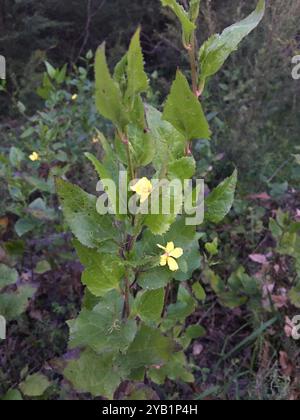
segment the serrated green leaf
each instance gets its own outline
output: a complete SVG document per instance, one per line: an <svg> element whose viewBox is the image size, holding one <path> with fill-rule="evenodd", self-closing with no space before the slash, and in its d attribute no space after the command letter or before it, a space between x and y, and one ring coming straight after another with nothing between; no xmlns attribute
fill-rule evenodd
<svg viewBox="0 0 300 420"><path fill-rule="evenodd" d="M110 205L114 212L118 220L124 220L125 216L119 213L120 205L120 198L118 189L120 180L119 177L120 171L126 170L124 168L118 161L117 155L105 137L102 133L98 132L98 137L104 150L105 154L101 162L93 155L90 153L86 153L85 155L90 161L93 165L99 177L99 180L110 180L114 181L116 188L116 195L114 189L107 188L106 193L109 199ZM124 198L124 202L122 204L123 208L127 208L126 198Z"/></svg>
<svg viewBox="0 0 300 420"><path fill-rule="evenodd" d="M127 55L127 63L128 61L127 70L127 77L128 83L126 95L126 98L130 100L136 95L137 95L148 90L148 79L146 74L144 70L144 62L143 55L140 43L140 27L136 32L131 41L129 49Z"/></svg>
<svg viewBox="0 0 300 420"><path fill-rule="evenodd" d="M159 289L166 286L172 279L173 277L173 273L165 267L156 267L156 268L140 274L138 278L138 283L141 288L152 290Z"/></svg>
<svg viewBox="0 0 300 420"><path fill-rule="evenodd" d="M18 390L14 389L10 389L5 395L1 400L8 401L18 401L23 400L21 393Z"/></svg>
<svg viewBox="0 0 300 420"><path fill-rule="evenodd" d="M66 63L60 70L58 69L55 79L58 84L62 84L66 79L67 72L68 68L68 66Z"/></svg>
<svg viewBox="0 0 300 420"><path fill-rule="evenodd" d="M128 58L127 53L126 53L117 64L115 67L114 71L113 78L120 87L122 94L124 95L126 91L127 87L127 74Z"/></svg>
<svg viewBox="0 0 300 420"><path fill-rule="evenodd" d="M142 367L138 369L134 369L129 373L128 380L133 381L137 381L142 382L144 380L145 376L145 368Z"/></svg>
<svg viewBox="0 0 300 420"><path fill-rule="evenodd" d="M85 155L87 158L93 165L95 169L98 174L100 180L112 180L113 176L109 168L107 168L105 164L100 162L95 156L90 153L86 153ZM110 205L116 215L118 212L118 207L119 209L118 203L117 194L115 194L108 189L106 192L109 199Z"/></svg>
<svg viewBox="0 0 300 420"><path fill-rule="evenodd" d="M178 292L178 299L176 303L169 305L167 313L167 319L172 320L176 322L183 321L194 312L196 307L196 303L194 299L184 287L180 285Z"/></svg>
<svg viewBox="0 0 300 420"><path fill-rule="evenodd" d="M24 178L29 184L29 185L33 186L35 190L38 190L42 192L51 193L51 194L55 192L55 191L50 180L48 181L47 182L42 179L37 177L31 176L24 174Z"/></svg>
<svg viewBox="0 0 300 420"><path fill-rule="evenodd" d="M152 322L156 323L160 321L163 309L164 303L164 288L159 289L146 291L140 293L137 297L138 301L137 306L137 315L146 323Z"/></svg>
<svg viewBox="0 0 300 420"><path fill-rule="evenodd" d="M97 132L97 137L99 140L103 149L104 153L104 155L102 159L102 162L106 169L109 173L112 179L117 183L118 181L120 166L122 170L123 169L119 163L118 160L117 156L110 143L106 138L103 133L99 132L101 131L96 130ZM94 164L95 168L101 178L101 171L98 171L95 163L92 158L92 163ZM89 154L88 156L86 155L88 158L94 155Z"/></svg>
<svg viewBox="0 0 300 420"><path fill-rule="evenodd" d="M24 160L25 156L23 152L23 151L18 148L14 147L11 147L10 149L9 156L10 164L11 162L12 166L18 169L19 169L22 161Z"/></svg>
<svg viewBox="0 0 300 420"><path fill-rule="evenodd" d="M158 185L154 185L155 194L158 190L158 197L155 197L155 199L159 200L157 211L158 214L153 213L146 215L144 223L150 230L154 235L162 235L169 231L171 225L176 221L177 215L181 212L183 204L183 196L182 187L181 183L173 185L172 187L166 183L164 186ZM151 197L154 199L154 191ZM169 203L168 207L165 206Z"/></svg>
<svg viewBox="0 0 300 420"><path fill-rule="evenodd" d="M142 131L145 127L145 116L144 105L140 93L148 91L148 81L146 73L144 71L143 57L139 38L140 34L140 30L138 30L132 40L130 46L129 50L115 67L114 80L118 82L123 95L126 106L126 109L128 113L128 120L133 121Z"/></svg>
<svg viewBox="0 0 300 420"><path fill-rule="evenodd" d="M87 392L96 397L102 396L103 397L112 400L115 391L121 383L121 378L119 370L114 365L114 357L111 353L99 355L90 350L86 350L80 355L79 359L70 361L64 371L65 377L71 382L75 389L81 392Z"/></svg>
<svg viewBox="0 0 300 420"><path fill-rule="evenodd" d="M87 247L93 248L102 246L104 242L112 239L117 240L119 237L119 232L113 225L112 217L108 215L99 215L96 210L96 197L87 193L80 188L61 179L56 180L57 191L62 204L64 216L73 234L81 243Z"/></svg>
<svg viewBox="0 0 300 420"><path fill-rule="evenodd" d="M130 144L133 160L136 167L140 167L149 165L153 160L156 153L155 142L150 132L146 132L142 129L132 124L128 126L128 137Z"/></svg>
<svg viewBox="0 0 300 420"><path fill-rule="evenodd" d="M133 342L130 346L123 363L130 369L136 369L142 367L148 367L152 365L158 365L166 363L171 357L175 350L175 343L170 339L162 335L159 330L143 325L142 325Z"/></svg>
<svg viewBox="0 0 300 420"><path fill-rule="evenodd" d="M215 238L212 242L206 243L205 246L206 251L211 255L209 256L216 256L218 253L218 238Z"/></svg>
<svg viewBox="0 0 300 420"><path fill-rule="evenodd" d="M269 224L269 229L271 232L275 239L279 241L283 234L283 231L281 227L277 222L275 219L270 219Z"/></svg>
<svg viewBox="0 0 300 420"><path fill-rule="evenodd" d="M175 221L176 217L176 215L170 214L150 214L146 216L145 220L145 224L151 231L154 235L162 235L166 233L170 228L171 224Z"/></svg>
<svg viewBox="0 0 300 420"><path fill-rule="evenodd" d="M184 249L184 250L194 246L192 243L196 241L198 245L198 240L199 236L196 231L196 226L186 226L184 217L178 217L176 221L172 226L170 230L164 237L165 243L170 242L174 242L176 246Z"/></svg>
<svg viewBox="0 0 300 420"><path fill-rule="evenodd" d="M26 128L21 135L20 138L23 139L31 137L35 132L35 129L34 128L30 126L31 127Z"/></svg>
<svg viewBox="0 0 300 420"><path fill-rule="evenodd" d="M179 270L174 275L174 279L178 281L186 281L191 279L194 272L201 267L201 262L198 239L196 239L190 243L188 247L184 247L184 252L183 256L179 261ZM183 264L181 267L181 263Z"/></svg>
<svg viewBox="0 0 300 420"><path fill-rule="evenodd" d="M173 11L180 21L181 25L182 25L183 35L183 40L185 45L189 45L191 43L191 39L192 35L196 28L195 24L189 19L189 15L188 14L180 4L178 4L176 0L161 0L163 6L168 7Z"/></svg>
<svg viewBox="0 0 300 420"><path fill-rule="evenodd" d="M110 179L111 175L109 171L105 166L105 165L100 162L95 156L90 153L85 153L86 158L92 163L100 179Z"/></svg>
<svg viewBox="0 0 300 420"><path fill-rule="evenodd" d="M38 397L42 396L49 387L51 384L47 377L45 375L38 373L37 373L27 377L25 381L20 384L19 387L23 395L30 397Z"/></svg>
<svg viewBox="0 0 300 420"><path fill-rule="evenodd" d="M135 337L137 329L136 322L132 320L123 321L122 316L124 305L124 300L116 291L108 293L92 310L83 309L77 318L69 322L70 330L70 341L69 343L71 348L80 347L89 347L98 353L113 352L124 352Z"/></svg>
<svg viewBox="0 0 300 420"><path fill-rule="evenodd" d="M237 171L235 170L232 176L223 181L221 184L212 191L205 201L206 206L205 217L206 221L217 223L221 222L224 218L229 212L232 206L234 201L235 193L237 182Z"/></svg>
<svg viewBox="0 0 300 420"><path fill-rule="evenodd" d="M122 263L121 259L111 254L105 254L94 249L90 249L84 246L80 243L76 241L75 246L77 252L81 263L85 266L85 270L82 275L82 283L87 286L91 293L97 297L101 297L110 291L115 290L119 290L120 286L120 282L125 273L124 265Z"/></svg>
<svg viewBox="0 0 300 420"><path fill-rule="evenodd" d="M138 95L134 97L134 98L131 105L131 109L129 110L130 120L132 122L141 129L145 130L146 125L145 114L145 105L140 95Z"/></svg>
<svg viewBox="0 0 300 420"><path fill-rule="evenodd" d="M38 262L34 270L35 273L41 275L47 272L51 271L51 267L50 263L46 260L43 260Z"/></svg>
<svg viewBox="0 0 300 420"><path fill-rule="evenodd" d="M189 371L185 354L182 352L178 352L172 356L170 361L166 365L161 367L151 368L149 371L149 376L152 381L162 386L167 378L171 380L176 382L181 381L188 383L194 383L194 377L190 371Z"/></svg>
<svg viewBox="0 0 300 420"><path fill-rule="evenodd" d="M289 256L297 258L297 250L299 254L300 244L300 237L295 232L289 231L290 232L285 232L281 238L278 246L277 249L278 252L283 255L289 255Z"/></svg>
<svg viewBox="0 0 300 420"><path fill-rule="evenodd" d="M51 79L55 79L54 78L56 74L56 70L49 62L45 61L45 63L46 69L48 74Z"/></svg>
<svg viewBox="0 0 300 420"><path fill-rule="evenodd" d="M202 81L218 72L232 52L236 50L239 44L250 32L256 28L264 16L265 8L265 0L260 0L255 11L245 19L225 29L221 35L214 35L204 43L200 51L201 81Z"/></svg>
<svg viewBox="0 0 300 420"><path fill-rule="evenodd" d="M30 286L20 286L16 292L9 292L0 294L0 314L5 317L7 321L15 320L23 313L24 313L27 308L29 301L35 293L35 289Z"/></svg>
<svg viewBox="0 0 300 420"><path fill-rule="evenodd" d="M227 289L224 283L219 276L214 273L214 272L210 270L209 273L209 278L210 284L213 290L217 295L222 305L231 309L234 309L246 303L247 301L247 297L245 296L241 296L235 292L230 290L231 291L227 291Z"/></svg>
<svg viewBox="0 0 300 420"><path fill-rule="evenodd" d="M17 282L18 278L18 272L14 269L11 268L3 264L0 264L0 291L5 287L13 284Z"/></svg>
<svg viewBox="0 0 300 420"><path fill-rule="evenodd" d="M156 143L155 148L156 152L152 164L157 171L161 171L164 177L164 167L166 172L168 163L178 159L184 154L186 143L185 137L180 133L169 123L163 120L160 112L153 107L146 105L146 116L148 127L153 138Z"/></svg>
<svg viewBox="0 0 300 420"><path fill-rule="evenodd" d="M168 166L168 175L169 179L178 179L182 181L191 179L194 175L196 170L196 164L195 160L192 156L190 157L183 157L170 163Z"/></svg>
<svg viewBox="0 0 300 420"><path fill-rule="evenodd" d="M193 284L192 289L195 296L199 301L204 302L206 299L206 293L204 289L200 283L198 282Z"/></svg>
<svg viewBox="0 0 300 420"><path fill-rule="evenodd" d="M163 119L172 124L188 141L200 138L210 139L211 134L208 123L203 111L201 104L191 90L187 80L183 74L178 69L176 77L164 108Z"/></svg>
<svg viewBox="0 0 300 420"><path fill-rule="evenodd" d="M84 294L82 302L82 308L84 308L90 311L101 301L101 297L97 297L92 294L87 287L86 287L84 291Z"/></svg>
<svg viewBox="0 0 300 420"><path fill-rule="evenodd" d="M184 217L178 217L176 221L171 226L167 233L161 236L154 236L149 230L145 231L142 240L138 243L140 255L142 259L144 255L155 254L159 258L161 251L157 246L157 244L165 245L169 242L174 242L175 246L183 249L184 253L182 257L178 260L179 266L179 271L175 272L171 272L166 268L160 267L141 275L142 281L138 280L141 286L147 288L152 288L151 284L161 287L166 286L165 282L168 282L167 272L169 271L169 275L179 281L184 281L190 279L194 271L200 267L201 262L199 248L199 236L196 232L196 226L186 226ZM161 272L161 282L159 278L160 270L167 270ZM151 280L152 271L154 271L153 279Z"/></svg>
<svg viewBox="0 0 300 420"><path fill-rule="evenodd" d="M133 383L129 384L127 389L126 396L125 400L134 401L149 401L158 400L159 398L156 392L150 386L146 386L142 381L144 380L144 375L140 380L141 383Z"/></svg>
<svg viewBox="0 0 300 420"><path fill-rule="evenodd" d="M19 237L21 237L30 232L36 227L37 227L39 223L29 218L22 218L18 220L15 225L15 231Z"/></svg>
<svg viewBox="0 0 300 420"><path fill-rule="evenodd" d="M55 211L47 206L44 200L40 198L39 198L35 200L28 206L27 212L33 217L39 220L47 221L51 221L55 220L56 216Z"/></svg>
<svg viewBox="0 0 300 420"><path fill-rule="evenodd" d="M222 305L230 309L234 309L239 307L243 305L247 302L247 297L239 296L231 292L227 292L227 293L218 296Z"/></svg>
<svg viewBox="0 0 300 420"><path fill-rule="evenodd" d="M110 120L121 129L125 127L128 121L123 104L121 91L119 86L112 78L107 65L105 53L105 44L102 44L98 49L96 53L95 67L96 89L96 105L98 110L101 115Z"/></svg>
<svg viewBox="0 0 300 420"><path fill-rule="evenodd" d="M176 230L181 230L182 226L178 227L178 221L177 219L170 229L170 231L162 237L158 235L154 236L149 229L145 230L142 237L140 241L137 242L137 247L136 247L138 254L138 258L143 258L148 255L152 255L157 257L157 264L159 261L159 257L161 254L161 250L157 246L157 244L166 245L167 243L166 238L168 238L171 230L173 233L169 242L173 241L178 246L179 246L177 241L174 241L174 235ZM174 225L179 229L173 229ZM183 223L184 226L184 220Z"/></svg>
<svg viewBox="0 0 300 420"><path fill-rule="evenodd" d="M190 339L196 339L202 337L203 337L206 335L206 331L203 326L197 325L192 325L188 327L186 331L186 336Z"/></svg>
<svg viewBox="0 0 300 420"><path fill-rule="evenodd" d="M245 271L245 267L241 266L232 274L228 280L228 284L233 292L237 294L239 294L242 292L247 295L253 297L259 294L260 292L260 287L259 282L256 278L250 277Z"/></svg>

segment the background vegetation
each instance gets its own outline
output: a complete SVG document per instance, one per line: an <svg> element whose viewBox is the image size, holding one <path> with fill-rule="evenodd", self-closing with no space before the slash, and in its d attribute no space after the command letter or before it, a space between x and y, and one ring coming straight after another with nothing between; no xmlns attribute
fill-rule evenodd
<svg viewBox="0 0 300 420"><path fill-rule="evenodd" d="M0 309L5 310L17 301L16 311L10 314L9 337L0 347L0 396L12 397L61 399L90 397L75 394L60 374L67 343L68 332L65 321L76 316L82 297L80 282L81 266L75 259L69 235L65 234L61 215L54 189L54 177L64 175L87 190L94 191L95 178L82 157L85 151L101 152L95 127L109 134L111 127L96 114L93 97L93 51L106 39L111 66L115 65L124 52L137 26L142 24L142 42L147 70L153 87L147 101L154 104L166 97L178 65L187 71L189 64L182 52L179 26L172 14L161 6L159 0L71 0L64 2L53 0L0 0L0 54L6 56L8 79L0 91L0 188L0 290L5 265L11 268L11 282L1 290ZM299 345L291 339L291 318L300 311L300 255L299 230L300 212L299 117L300 83L291 78L291 58L300 51L300 3L294 0L273 0L268 2L267 12L262 24L242 45L241 49L229 59L223 70L209 85L203 101L214 133L211 144L198 140L194 149L199 177L204 175L209 189L232 172L233 165L239 168L239 190L234 207L224 224L205 232L198 248L208 256L202 262L203 269L193 275L204 285L207 297L193 316L193 323L200 321L207 331L204 338L192 342L188 350L190 361L197 373L197 382L190 387L177 383L168 383L157 391L161 398L264 399L299 399ZM254 8L256 2L243 0L202 0L199 42L241 18ZM259 283L256 290L247 290L245 274ZM205 245L217 239L219 247L210 254ZM212 280L211 263L222 282L222 287ZM41 159L33 163L28 157L35 150Z"/></svg>

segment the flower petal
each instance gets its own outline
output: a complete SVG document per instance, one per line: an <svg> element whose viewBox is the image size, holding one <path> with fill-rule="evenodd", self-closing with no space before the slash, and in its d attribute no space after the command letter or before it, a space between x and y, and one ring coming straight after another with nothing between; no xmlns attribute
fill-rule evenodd
<svg viewBox="0 0 300 420"><path fill-rule="evenodd" d="M164 256L161 256L160 261L160 266L166 266L168 258L166 255L162 255Z"/></svg>
<svg viewBox="0 0 300 420"><path fill-rule="evenodd" d="M34 162L40 159L38 154L37 152L33 152L29 157L30 160Z"/></svg>
<svg viewBox="0 0 300 420"><path fill-rule="evenodd" d="M131 191L136 192L141 198L141 203L144 203L152 192L153 191L153 187L151 182L145 177L141 179L136 183L136 184L130 187Z"/></svg>
<svg viewBox="0 0 300 420"><path fill-rule="evenodd" d="M175 246L173 242L172 242L168 242L166 247L166 251L169 255L173 250L174 252Z"/></svg>
<svg viewBox="0 0 300 420"><path fill-rule="evenodd" d="M175 249L169 253L169 256L174 258L176 259L180 258L183 254L184 253L182 248L177 248Z"/></svg>
<svg viewBox="0 0 300 420"><path fill-rule="evenodd" d="M173 271L173 272L178 270L179 268L179 267L175 259L171 257L168 257L167 260L168 265L171 271Z"/></svg>
<svg viewBox="0 0 300 420"><path fill-rule="evenodd" d="M143 192L140 194L141 198L140 201L142 205L146 200L147 200L150 195L150 192Z"/></svg>
<svg viewBox="0 0 300 420"><path fill-rule="evenodd" d="M157 248L158 247L163 250L166 251L166 248L159 244L157 244Z"/></svg>
<svg viewBox="0 0 300 420"><path fill-rule="evenodd" d="M146 189L150 192L151 192L153 191L153 187L151 182L148 178L144 177L146 178L142 178L144 188Z"/></svg>
<svg viewBox="0 0 300 420"><path fill-rule="evenodd" d="M130 187L130 190L134 192L138 192L140 189L140 181L137 182L137 183Z"/></svg>

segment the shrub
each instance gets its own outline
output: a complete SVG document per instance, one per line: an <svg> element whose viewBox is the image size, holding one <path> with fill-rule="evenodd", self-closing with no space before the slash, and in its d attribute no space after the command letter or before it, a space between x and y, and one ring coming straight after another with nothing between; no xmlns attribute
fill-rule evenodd
<svg viewBox="0 0 300 420"><path fill-rule="evenodd" d="M178 71L162 113L143 102L141 95L148 91L148 79L144 70L139 28L132 38L128 52L117 65L112 77L107 66L104 43L97 51L95 63L97 108L101 115L111 121L116 129L111 142L99 133L105 155L100 162L90 153L86 157L92 162L102 182L118 178L120 171L126 170L128 179L123 190L130 186L130 199L135 201L140 212L128 215L120 211L121 202L110 188L103 188L103 194L98 198L62 179L57 179L57 188L66 221L75 237L74 245L85 269L81 281L86 287L82 310L76 319L69 321L70 335L69 347L81 349L79 357L68 362L63 374L77 390L108 398L118 398L118 387L123 381L142 382L146 379L161 385L167 379L193 383L194 377L185 352L192 340L204 334L204 329L197 324L186 327L186 320L195 310L200 301L206 300L201 284L193 280L193 272L200 269L199 240L201 235L195 227L186 224L188 214L180 215L181 203L180 192L176 189L169 190L172 211L164 212L160 204L158 214L148 214L148 201L155 193L155 178L168 181L176 179L192 179L195 173L195 161L190 151L194 139L210 139L211 132L199 99L205 88L207 80L216 73L246 35L257 26L264 14L265 2L260 0L256 9L247 19L227 29L220 35L214 35L196 52L195 34L200 0L191 0L187 10L173 0L162 0L163 5L171 8L181 22L183 45L190 59L192 90L183 72ZM233 175L222 182L206 199L205 223L218 223L226 216L233 202L238 173L234 171ZM189 194L195 204L199 190L195 188ZM208 244L207 249L212 252L216 244ZM164 197L159 189L158 204ZM123 186L117 183L119 193Z"/></svg>

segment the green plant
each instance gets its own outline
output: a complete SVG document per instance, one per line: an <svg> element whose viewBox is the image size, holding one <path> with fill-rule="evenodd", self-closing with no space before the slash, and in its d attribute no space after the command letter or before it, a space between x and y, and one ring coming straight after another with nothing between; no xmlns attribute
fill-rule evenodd
<svg viewBox="0 0 300 420"><path fill-rule="evenodd" d="M264 191L270 187L270 182L283 183L288 181L291 187L299 189L299 169L293 165L290 156L298 142L299 124L297 113L299 106L299 84L292 79L287 68L293 56L297 55L299 50L298 24L300 13L300 3L292 0L272 0L267 6L263 25L244 43L242 48L232 57L224 68L208 87L206 98L209 108L217 115L212 122L214 133L213 148L215 152L225 154L228 162L232 162L239 170L239 189L246 193ZM231 20L232 13L242 14L252 6L250 1L235 0L221 4L217 10L217 4L213 4L212 26L227 25ZM245 55L255 58L246 62ZM221 161L219 170L223 172L224 168ZM219 107L225 101L227 106ZM252 182L257 176L259 182ZM284 120L284 126L280 123Z"/></svg>
<svg viewBox="0 0 300 420"><path fill-rule="evenodd" d="M18 272L14 269L7 266L3 264L0 264L0 315L4 317L7 322L15 320L25 311L28 305L28 300L34 295L35 289L29 285L23 284L17 284L19 277Z"/></svg>
<svg viewBox="0 0 300 420"><path fill-rule="evenodd" d="M99 119L94 105L89 100L89 96L94 92L94 85L88 79L88 74L91 67L92 54L90 52L84 60L85 66L74 67L73 74L67 74L66 67L55 68L47 61L42 85L38 88L38 92L45 102L43 111L38 112L27 120L21 128L10 132L8 136L3 135L3 144L1 148L0 163L0 178L3 182L3 199L0 206L0 216L11 213L17 220L14 226L17 234L20 238L34 231L41 233L42 228L51 223L59 221L59 214L56 209L54 176L64 176L76 167L76 174L82 170L78 161L84 152L96 146L96 126L104 129L104 124Z"/></svg>
<svg viewBox="0 0 300 420"><path fill-rule="evenodd" d="M269 226L271 232L276 241L276 251L280 256L284 256L290 258L292 263L291 271L292 277L288 286L290 286L289 295L290 301L295 307L300 308L300 222L293 220L288 212L284 212L279 208L275 219L271 218Z"/></svg>
<svg viewBox="0 0 300 420"><path fill-rule="evenodd" d="M69 347L82 349L79 358L69 361L63 373L78 391L108 398L118 397L118 387L123 381L164 383L166 378L191 383L195 381L185 353L191 341L206 333L198 323L187 327L186 321L194 312L199 302L205 300L205 292L192 275L200 266L199 241L201 236L196 227L185 224L187 215L180 215L181 203L179 191L175 189L168 191L172 210L166 213L160 205L158 214L140 213L128 215L120 211L120 202L110 189L99 199L66 181L58 178L57 188L66 221L75 237L74 245L85 270L81 280L86 287L82 310L75 320L69 321L70 333ZM110 143L100 134L104 155L101 163L91 154L86 155L94 166L101 180L115 180L118 190L130 188L131 196L148 210L148 200L155 192L153 179L180 180L193 178L196 166L191 151L192 141L201 138L210 139L211 132L199 99L209 78L218 71L231 52L235 50L242 39L259 24L264 12L264 1L260 0L256 9L249 18L211 38L201 47L199 55L196 49L195 36L200 0L191 0L188 11L174 0L162 0L163 5L171 8L181 21L183 33L183 44L190 58L192 81L192 91L182 71L178 71L162 113L143 102L141 95L148 91L148 79L144 70L139 28L132 39L128 52L116 66L112 77L107 66L104 43L97 51L95 64L96 82L96 102L99 113L112 122L115 128L115 135ZM221 183L205 200L205 222L219 223L229 211L233 203L238 173L234 171L233 175ZM128 172L128 180L125 185L118 185L119 173L122 169ZM104 215L102 211L107 197L111 211ZM208 250L215 252L216 243L208 245ZM195 189L191 195L194 202L199 191ZM157 197L160 204L164 198L161 190Z"/></svg>

